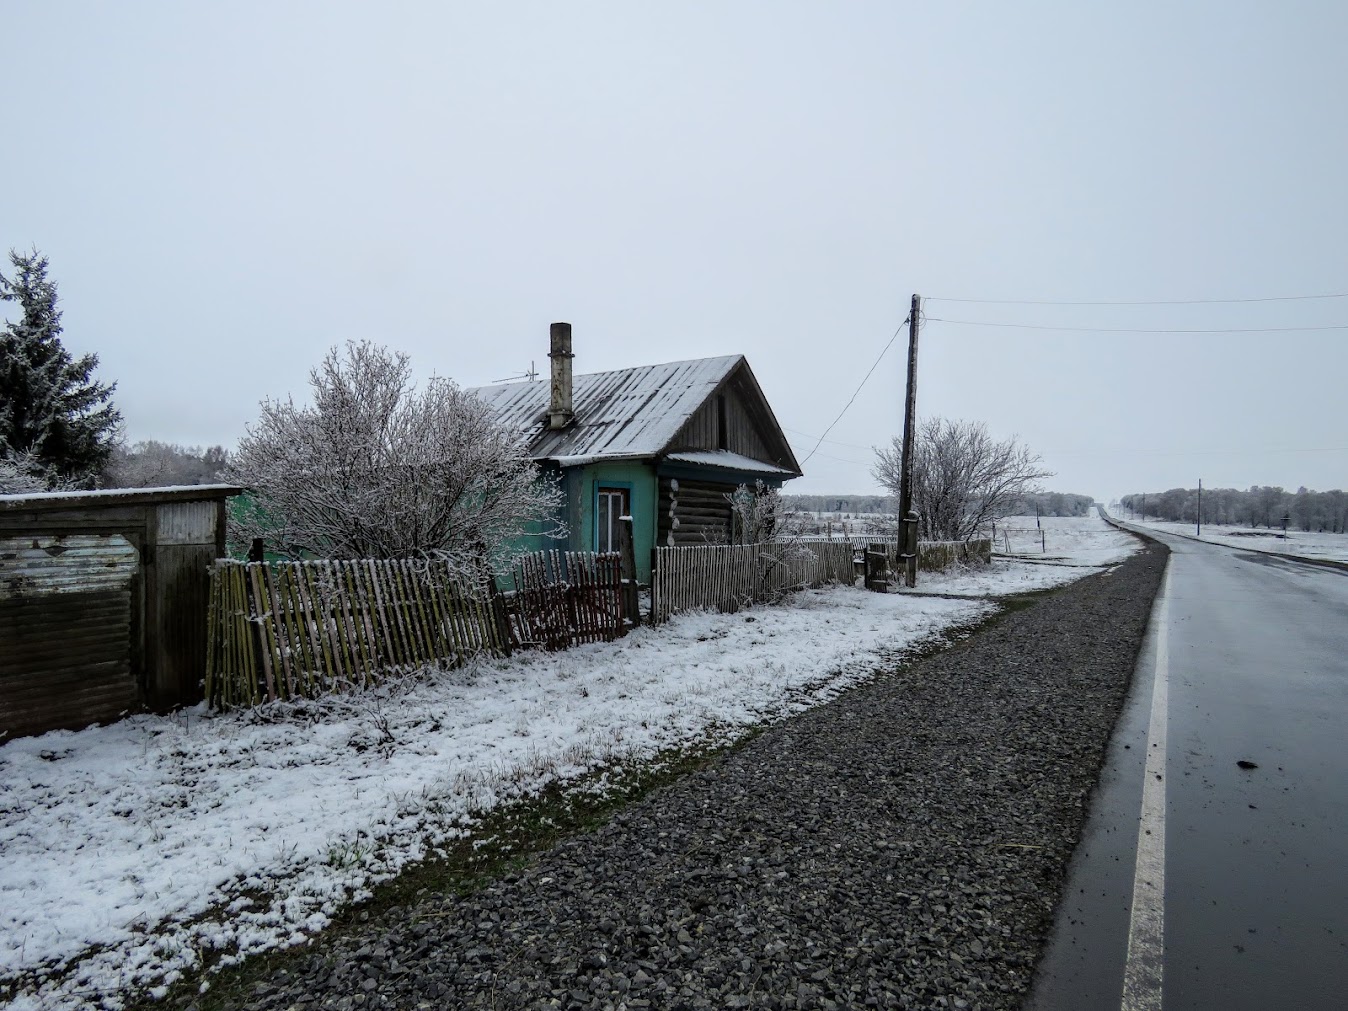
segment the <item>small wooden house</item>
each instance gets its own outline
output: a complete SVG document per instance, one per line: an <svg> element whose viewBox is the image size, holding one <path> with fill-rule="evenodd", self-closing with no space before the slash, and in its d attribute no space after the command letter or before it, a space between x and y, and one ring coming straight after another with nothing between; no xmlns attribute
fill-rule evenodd
<svg viewBox="0 0 1348 1011"><path fill-rule="evenodd" d="M473 392L492 407L503 425L517 432L527 454L560 479L565 489L567 542L543 541L533 546L583 550L617 550L617 517L632 515L639 579L649 580L651 547L728 541L732 533L731 495L739 485L776 487L803 473L744 355L732 355L572 376L571 325L557 322L551 326L551 382L520 382L477 388Z"/></svg>

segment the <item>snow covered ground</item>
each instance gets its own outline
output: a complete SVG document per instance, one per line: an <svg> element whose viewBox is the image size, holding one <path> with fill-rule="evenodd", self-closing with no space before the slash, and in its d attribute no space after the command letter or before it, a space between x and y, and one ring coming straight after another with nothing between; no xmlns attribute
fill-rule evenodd
<svg viewBox="0 0 1348 1011"><path fill-rule="evenodd" d="M1348 562L1348 534L1341 534L1299 531L1289 528L1284 539L1281 530L1253 529L1246 526L1218 525L1204 525L1201 534L1201 540L1233 547L1306 557ZM1114 516L1129 523L1162 531L1194 537L1195 525L1189 522L1180 523L1155 519L1143 520Z"/></svg>
<svg viewBox="0 0 1348 1011"><path fill-rule="evenodd" d="M1041 517L1037 528L1035 516L1008 517L998 521L992 566L920 575L918 588L903 593L939 592L962 596L975 596L1045 589L1079 577L1100 567L1118 563L1138 549L1137 541L1106 523L1094 512L1085 517ZM1009 540L1011 554L1003 558Z"/></svg>
<svg viewBox="0 0 1348 1011"><path fill-rule="evenodd" d="M918 646L994 611L993 602L920 595L935 592L975 598L1061 584L1123 559L1137 542L1093 518L1049 521L1049 553L1033 560L997 559L988 567L924 578L918 593L873 594L849 587L798 593L785 604L728 615L690 614L618 641L552 654L523 654L450 672L426 672L360 695L220 715L199 708L166 717L138 716L114 725L11 741L0 746L0 990L15 1009L120 1006L121 995L170 982L212 950L226 952L224 964L263 949L300 943L375 883L467 831L474 814L616 761L641 760L667 749L733 741L755 724L784 718L874 676L886 653Z"/></svg>

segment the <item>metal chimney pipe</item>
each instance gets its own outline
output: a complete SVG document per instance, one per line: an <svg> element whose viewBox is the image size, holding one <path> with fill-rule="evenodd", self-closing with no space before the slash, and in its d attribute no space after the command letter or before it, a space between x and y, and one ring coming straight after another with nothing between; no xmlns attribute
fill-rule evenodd
<svg viewBox="0 0 1348 1011"><path fill-rule="evenodd" d="M572 325L564 322L553 322L550 327L551 390L548 417L548 427L552 430L564 429L574 418L573 403L572 360L574 356L572 349Z"/></svg>

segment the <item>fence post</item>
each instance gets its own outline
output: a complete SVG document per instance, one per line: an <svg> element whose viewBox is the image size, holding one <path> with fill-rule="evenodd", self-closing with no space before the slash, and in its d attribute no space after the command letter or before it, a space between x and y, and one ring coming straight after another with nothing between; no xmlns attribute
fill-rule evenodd
<svg viewBox="0 0 1348 1011"><path fill-rule="evenodd" d="M507 656L511 655L514 635L507 612L504 599L499 589L490 561L490 557L485 542L478 542L476 548L483 580L483 586L487 599L487 608L501 652Z"/></svg>
<svg viewBox="0 0 1348 1011"><path fill-rule="evenodd" d="M630 515L619 517L619 535L621 558L621 582L622 604L625 617L630 618L633 628L641 624L637 574L635 563L633 520Z"/></svg>
<svg viewBox="0 0 1348 1011"><path fill-rule="evenodd" d="M917 512L911 510L904 515L903 523L905 566L905 585L910 588L917 586L918 556L918 529L919 517Z"/></svg>

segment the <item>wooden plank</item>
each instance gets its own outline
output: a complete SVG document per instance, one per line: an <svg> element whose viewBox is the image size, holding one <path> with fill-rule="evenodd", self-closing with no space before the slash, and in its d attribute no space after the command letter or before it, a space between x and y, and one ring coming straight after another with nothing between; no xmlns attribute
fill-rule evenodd
<svg viewBox="0 0 1348 1011"><path fill-rule="evenodd" d="M246 566L248 582L251 592L250 622L252 623L254 637L257 641L262 671L264 675L267 701L273 701L277 698L276 685L273 669L272 645L268 637L268 625L264 619L263 609L266 605L267 596L263 587L259 567L266 563L250 563Z"/></svg>

